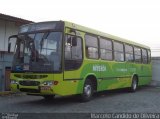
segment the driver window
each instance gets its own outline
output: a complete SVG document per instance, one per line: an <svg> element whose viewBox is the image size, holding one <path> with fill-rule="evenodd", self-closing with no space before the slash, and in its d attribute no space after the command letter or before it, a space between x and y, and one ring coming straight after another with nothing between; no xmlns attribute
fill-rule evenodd
<svg viewBox="0 0 160 119"><path fill-rule="evenodd" d="M81 65L83 57L82 54L82 39L79 37L71 35L66 35L65 40L65 70L71 70L78 69ZM77 41L74 41L75 40Z"/></svg>
<svg viewBox="0 0 160 119"><path fill-rule="evenodd" d="M73 46L75 45L72 45L73 40L72 42L73 38L74 36L75 38L75 36L67 35L65 41L65 59L71 60L75 60L82 59L82 43L81 38L77 37L76 36L77 43L77 45Z"/></svg>

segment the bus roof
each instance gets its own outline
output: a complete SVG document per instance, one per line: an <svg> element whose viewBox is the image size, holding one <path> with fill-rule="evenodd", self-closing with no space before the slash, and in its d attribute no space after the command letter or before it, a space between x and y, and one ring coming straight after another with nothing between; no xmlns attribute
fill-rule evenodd
<svg viewBox="0 0 160 119"><path fill-rule="evenodd" d="M82 31L96 35L112 39L118 41L123 42L129 44L136 45L134 46L142 47L148 49L149 49L151 48L147 46L139 43L137 43L133 41L132 41L122 38L109 34L96 30L83 26L70 22L66 21L62 21L65 23L65 26L71 28Z"/></svg>
<svg viewBox="0 0 160 119"><path fill-rule="evenodd" d="M134 46L142 47L148 49L149 49L151 48L147 46L139 43L137 43L133 41L128 40L123 38L120 38L120 37L109 34L96 30L80 25L70 22L66 21L62 21L63 20L59 21L50 21L42 22L34 23L23 25L20 27L23 28L28 26L32 27L39 24L39 25L42 24L47 24L45 25L49 24L53 26L55 26L52 24L57 23L58 25L59 26L56 28L60 28L60 25L62 29L63 26L62 26L59 24L64 23L66 27L72 28L77 30L85 32L96 35L103 37L109 38L117 41L123 42L129 44L136 45Z"/></svg>

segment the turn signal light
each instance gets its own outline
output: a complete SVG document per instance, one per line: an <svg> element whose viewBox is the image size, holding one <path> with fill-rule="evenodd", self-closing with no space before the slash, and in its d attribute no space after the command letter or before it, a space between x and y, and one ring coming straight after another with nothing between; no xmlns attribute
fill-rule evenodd
<svg viewBox="0 0 160 119"><path fill-rule="evenodd" d="M57 85L58 83L58 81L54 81L54 85Z"/></svg>

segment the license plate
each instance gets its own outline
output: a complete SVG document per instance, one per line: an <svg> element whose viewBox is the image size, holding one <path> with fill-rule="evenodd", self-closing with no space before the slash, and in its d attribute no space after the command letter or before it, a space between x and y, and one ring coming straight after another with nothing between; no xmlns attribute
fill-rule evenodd
<svg viewBox="0 0 160 119"><path fill-rule="evenodd" d="M41 86L41 90L50 90L51 88L52 87L46 86Z"/></svg>

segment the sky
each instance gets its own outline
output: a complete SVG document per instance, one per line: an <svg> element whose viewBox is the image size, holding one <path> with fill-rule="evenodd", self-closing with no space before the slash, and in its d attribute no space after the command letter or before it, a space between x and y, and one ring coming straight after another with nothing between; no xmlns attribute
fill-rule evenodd
<svg viewBox="0 0 160 119"><path fill-rule="evenodd" d="M146 45L151 47L152 52L152 56L160 56L160 0L0 0L0 13L1 13L33 21L37 22L44 21L66 20L85 26L107 33L114 35Z"/></svg>

